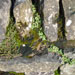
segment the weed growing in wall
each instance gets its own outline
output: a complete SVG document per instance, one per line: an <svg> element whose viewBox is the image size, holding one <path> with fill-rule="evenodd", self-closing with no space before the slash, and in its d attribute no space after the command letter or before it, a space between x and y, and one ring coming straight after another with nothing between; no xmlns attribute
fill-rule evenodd
<svg viewBox="0 0 75 75"><path fill-rule="evenodd" d="M41 39L44 40L46 40L46 37L41 26L41 20L40 16L36 11L36 9L34 5L32 7L33 15L33 19L32 28L34 31L35 29Z"/></svg>
<svg viewBox="0 0 75 75"><path fill-rule="evenodd" d="M56 53L62 57L63 63L63 64L67 63L71 64L75 64L75 59L71 59L64 55L64 54L61 49L60 49L57 47L53 45L52 44L50 48L48 48L49 53L50 52L52 52Z"/></svg>

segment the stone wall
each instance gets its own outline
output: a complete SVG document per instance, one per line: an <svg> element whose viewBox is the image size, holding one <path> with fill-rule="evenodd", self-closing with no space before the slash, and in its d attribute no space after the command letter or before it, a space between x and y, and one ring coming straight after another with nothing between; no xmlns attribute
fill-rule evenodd
<svg viewBox="0 0 75 75"><path fill-rule="evenodd" d="M42 26L44 30L46 36L48 40L61 48L67 47L68 48L64 49L64 54L72 59L75 59L74 57L75 55L75 23L75 0L37 0L39 1L33 0L37 5L38 6L36 6L38 10L36 11L40 14L42 21ZM0 59L0 70L3 71L10 71L21 72L25 72L26 75L54 75L54 71L59 68L62 62L61 56L56 54L53 57L53 53L50 53L43 56L34 56L36 57L29 59L20 57L13 59L9 60L3 59L5 58ZM12 14L15 19L15 25L19 32L22 37L24 37L27 33L28 35L31 27L33 15L31 10L32 8L32 4L31 0L15 0L17 1L13 0L14 2L13 4L11 0L0 0L0 43L5 39L5 35L7 26L8 26L10 17L12 11ZM61 75L75 75L75 65L71 66L65 65L64 67L64 65L60 68L61 72ZM11 7L15 8L11 10ZM68 53L67 51L66 49L68 49ZM38 1L38 4L37 3ZM72 48L69 48L70 47Z"/></svg>

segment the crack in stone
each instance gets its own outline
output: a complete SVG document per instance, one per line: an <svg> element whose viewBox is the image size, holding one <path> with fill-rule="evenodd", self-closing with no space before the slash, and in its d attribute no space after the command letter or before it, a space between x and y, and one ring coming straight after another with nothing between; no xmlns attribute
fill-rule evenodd
<svg viewBox="0 0 75 75"><path fill-rule="evenodd" d="M63 40L66 39L65 32L66 34L65 27L65 17L63 5L62 0L59 0L59 15L58 28L58 38L59 40ZM60 22L62 23L59 23Z"/></svg>
<svg viewBox="0 0 75 75"><path fill-rule="evenodd" d="M13 12L14 7L16 0L11 0L11 4L10 13L10 17L11 19L12 17L15 24L15 20Z"/></svg>

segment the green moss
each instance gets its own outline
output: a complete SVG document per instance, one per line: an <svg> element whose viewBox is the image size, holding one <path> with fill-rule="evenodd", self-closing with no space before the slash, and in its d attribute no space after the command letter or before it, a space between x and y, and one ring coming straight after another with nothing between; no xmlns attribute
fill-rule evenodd
<svg viewBox="0 0 75 75"><path fill-rule="evenodd" d="M54 74L55 73L54 75L60 75L60 72L57 70L59 69L55 70Z"/></svg>
<svg viewBox="0 0 75 75"><path fill-rule="evenodd" d="M13 38L13 40L14 38L17 43L19 47L22 43L24 43L21 39L21 38L18 31L17 30L13 21L13 18L11 18L8 26L6 32L7 30L6 35L6 36L11 38L12 36ZM12 35L12 34L13 34L14 35Z"/></svg>
<svg viewBox="0 0 75 75"><path fill-rule="evenodd" d="M75 64L75 59L72 59L70 63L71 65Z"/></svg>
<svg viewBox="0 0 75 75"><path fill-rule="evenodd" d="M15 54L19 54L19 49L21 44L22 46L23 42L20 37L18 31L17 31L13 21L13 18L11 18L8 26L6 32L6 37L0 45L0 56L2 56L3 54L3 56L7 55L12 56L13 54L17 55Z"/></svg>
<svg viewBox="0 0 75 75"><path fill-rule="evenodd" d="M6 72L0 71L0 75L26 75L24 73L20 73L12 72Z"/></svg>
<svg viewBox="0 0 75 75"><path fill-rule="evenodd" d="M23 73L19 73L13 72L9 72L9 74L20 75L26 75Z"/></svg>
<svg viewBox="0 0 75 75"><path fill-rule="evenodd" d="M40 44L39 41L40 39L40 43L41 42L46 40L46 37L41 26L41 20L40 16L36 11L36 9L34 5L32 7L33 17L32 26L30 32L30 36L29 37L25 36L24 39L25 40L24 43L29 45L32 49L37 49L38 45Z"/></svg>
<svg viewBox="0 0 75 75"><path fill-rule="evenodd" d="M53 52L58 54L58 55L62 56L63 64L67 63L70 64L75 64L75 59L71 59L64 55L64 54L61 49L60 49L57 47L53 45L52 44L50 48L48 48L49 53L50 52Z"/></svg>
<svg viewBox="0 0 75 75"><path fill-rule="evenodd" d="M61 18L58 22L58 40L63 38L62 27L62 20Z"/></svg>
<svg viewBox="0 0 75 75"><path fill-rule="evenodd" d="M34 29L37 34L38 32L39 38L43 39L41 40L46 40L46 37L43 30L42 25L41 27L42 21L40 16L36 11L36 9L34 5L32 6L33 16L32 29Z"/></svg>

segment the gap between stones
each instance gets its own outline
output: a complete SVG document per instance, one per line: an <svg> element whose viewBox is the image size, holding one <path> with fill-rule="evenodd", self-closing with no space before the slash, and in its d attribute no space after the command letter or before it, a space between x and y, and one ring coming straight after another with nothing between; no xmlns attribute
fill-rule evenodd
<svg viewBox="0 0 75 75"><path fill-rule="evenodd" d="M66 39L65 32L65 17L63 5L62 0L59 0L59 15L58 28L58 40L65 40ZM59 22L60 22L60 23L59 24Z"/></svg>
<svg viewBox="0 0 75 75"><path fill-rule="evenodd" d="M10 13L10 20L12 17L15 24L15 18L13 12L14 7L15 3L16 0L11 0L11 4Z"/></svg>
<svg viewBox="0 0 75 75"><path fill-rule="evenodd" d="M44 20L44 15L43 11L44 5L44 0L32 0L32 4L35 5L36 9L40 16L42 24L41 25L43 29L44 32L43 22Z"/></svg>
<svg viewBox="0 0 75 75"><path fill-rule="evenodd" d="M61 23L60 25L58 21L58 30L59 28L58 33L58 39L61 40L62 38L62 40L66 39L65 32L65 19L64 10L62 2L62 0L60 0L59 3L59 21L61 21ZM42 7L39 6L40 4L39 5L40 1L41 0L32 0L33 4L36 3L37 3L36 8L37 8L37 12L41 11L41 13L39 13L41 17L42 21L42 28L43 26L43 19L44 21L43 14L43 6L44 8L43 4ZM11 4L10 13L10 19L12 17L14 20L14 24L15 22L15 18L14 17L13 10L15 2L15 0L11 0ZM60 74L60 68L59 66L57 70L59 71ZM40 2L44 2L44 0L43 0ZM60 33L59 31L60 29ZM60 35L61 33L61 37ZM40 9L40 10L39 11L39 9Z"/></svg>

